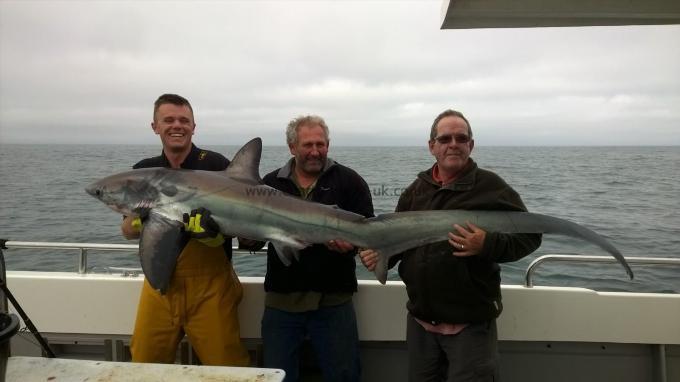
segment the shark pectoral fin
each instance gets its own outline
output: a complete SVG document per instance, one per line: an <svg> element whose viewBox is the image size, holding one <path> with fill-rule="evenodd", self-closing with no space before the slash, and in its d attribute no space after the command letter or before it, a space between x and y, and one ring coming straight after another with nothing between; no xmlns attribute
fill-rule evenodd
<svg viewBox="0 0 680 382"><path fill-rule="evenodd" d="M177 259L184 248L188 241L188 236L182 231L183 223L176 221L167 219L157 214L152 211L143 225L139 246L141 265L146 278L151 286L162 294L166 292L176 265Z"/></svg>
<svg viewBox="0 0 680 382"><path fill-rule="evenodd" d="M299 251L309 246L309 243L305 243L283 233L274 235L270 240L276 251L279 258L285 266L291 266L293 257L294 258L299 261Z"/></svg>

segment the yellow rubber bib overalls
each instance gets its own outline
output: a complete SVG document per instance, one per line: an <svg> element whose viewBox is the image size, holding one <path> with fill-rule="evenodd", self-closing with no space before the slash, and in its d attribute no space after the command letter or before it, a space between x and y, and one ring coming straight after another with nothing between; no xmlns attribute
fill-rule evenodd
<svg viewBox="0 0 680 382"><path fill-rule="evenodd" d="M242 298L243 292L241 285L221 246L213 248L191 239L180 255L166 295L162 295L145 280L141 294L131 346L132 362L174 363L177 347L185 333L202 363L206 365L239 366L249 366L249 355L241 343L237 307Z"/></svg>

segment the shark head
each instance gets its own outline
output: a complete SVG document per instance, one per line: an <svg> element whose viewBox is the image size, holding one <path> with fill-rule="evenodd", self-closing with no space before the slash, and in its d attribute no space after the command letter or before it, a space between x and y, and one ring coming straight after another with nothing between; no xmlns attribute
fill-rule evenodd
<svg viewBox="0 0 680 382"><path fill-rule="evenodd" d="M145 168L120 173L103 178L91 184L85 188L86 192L101 201L112 209L124 215L142 215L159 206L172 204L189 199L202 191L187 183L187 179L183 179L181 173L186 170L162 168ZM213 172L217 176L224 176L246 184L257 185L263 184L259 174L259 166L262 148L261 138L254 138L243 146L234 157L227 169L221 172Z"/></svg>
<svg viewBox="0 0 680 382"><path fill-rule="evenodd" d="M161 174L158 168L131 170L130 171L109 176L95 182L86 187L86 192L101 201L112 209L122 214L129 215L140 215L157 206L164 196L173 196L178 192L174 185L162 181L164 177ZM164 186L164 183L169 184Z"/></svg>

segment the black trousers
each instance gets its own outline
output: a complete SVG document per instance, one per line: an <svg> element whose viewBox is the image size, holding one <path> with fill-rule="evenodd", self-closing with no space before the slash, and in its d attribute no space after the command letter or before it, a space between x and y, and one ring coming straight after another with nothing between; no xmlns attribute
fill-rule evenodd
<svg viewBox="0 0 680 382"><path fill-rule="evenodd" d="M499 358L498 354L496 321L492 320L484 323L470 324L458 334L452 335L444 335L426 331L409 313L407 320L407 342L409 357L409 382L458 382L462 381L487 382L499 382Z"/></svg>

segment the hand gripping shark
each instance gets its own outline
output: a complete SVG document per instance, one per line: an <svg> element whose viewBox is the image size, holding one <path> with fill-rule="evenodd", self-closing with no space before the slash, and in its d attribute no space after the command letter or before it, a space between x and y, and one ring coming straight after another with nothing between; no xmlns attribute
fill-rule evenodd
<svg viewBox="0 0 680 382"><path fill-rule="evenodd" d="M302 249L314 243L325 243L331 240L342 239L362 248L373 248L380 256L374 272L380 283L386 283L388 258L411 248L445 240L454 223L463 224L468 221L489 232L561 234L585 240L599 246L617 259L632 279L633 273L621 253L606 240L593 231L569 221L549 216L524 212L456 210L400 212L369 218L330 206L295 198L263 184L259 174L259 165L262 147L261 138L254 138L240 149L227 169L221 172L162 168L138 169L106 177L88 186L86 191L119 213L130 215L149 214L142 227L140 239L140 253L142 269L151 286L163 293L167 290L179 255L188 239L183 229L182 215L196 208L205 207L211 211L223 234L270 242L275 248L284 264L289 265Z"/></svg>

